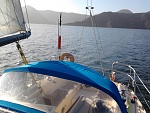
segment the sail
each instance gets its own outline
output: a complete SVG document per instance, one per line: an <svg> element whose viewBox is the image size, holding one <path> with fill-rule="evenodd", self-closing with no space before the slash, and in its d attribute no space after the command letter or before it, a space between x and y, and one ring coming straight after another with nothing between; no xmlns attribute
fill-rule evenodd
<svg viewBox="0 0 150 113"><path fill-rule="evenodd" d="M22 10L20 2L20 0L0 0L0 39L0 46L3 46L3 45L1 45L2 44L4 40L5 42L3 43L6 43L5 46L8 43L12 43L13 41L11 40L10 42L10 39L13 39L17 37L12 37L9 39L4 39L4 37L6 38L10 36L12 34L17 33L22 31L26 31L25 23ZM20 39L21 39L20 35L19 38ZM7 35L9 36L6 36Z"/></svg>

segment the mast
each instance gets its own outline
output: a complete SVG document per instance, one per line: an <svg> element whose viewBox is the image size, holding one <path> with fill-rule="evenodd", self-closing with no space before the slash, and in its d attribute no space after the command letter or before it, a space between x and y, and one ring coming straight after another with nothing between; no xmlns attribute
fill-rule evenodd
<svg viewBox="0 0 150 113"><path fill-rule="evenodd" d="M63 22L61 20L62 16L61 18L62 14L61 12L60 14L60 18L58 20L58 59L60 59L61 51L61 23Z"/></svg>

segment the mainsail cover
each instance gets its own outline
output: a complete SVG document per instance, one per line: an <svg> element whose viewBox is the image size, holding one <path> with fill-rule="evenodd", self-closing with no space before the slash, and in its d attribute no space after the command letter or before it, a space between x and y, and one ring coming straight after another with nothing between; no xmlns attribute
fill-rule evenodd
<svg viewBox="0 0 150 113"><path fill-rule="evenodd" d="M6 35L15 33L19 31L23 31L27 30L25 28L25 24L23 15L21 6L20 1L21 0L0 0L0 36L4 36Z"/></svg>

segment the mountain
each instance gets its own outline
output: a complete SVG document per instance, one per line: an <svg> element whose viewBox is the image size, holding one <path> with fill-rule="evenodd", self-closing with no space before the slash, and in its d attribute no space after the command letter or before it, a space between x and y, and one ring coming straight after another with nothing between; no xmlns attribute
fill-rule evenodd
<svg viewBox="0 0 150 113"><path fill-rule="evenodd" d="M132 12L130 10L126 9L121 9L123 10L119 10L118 13L121 13L132 14Z"/></svg>
<svg viewBox="0 0 150 113"><path fill-rule="evenodd" d="M50 24L48 23L53 24L55 23L51 21L50 21L43 16L39 11L34 8L30 6L27 6L27 8L29 20L30 23L41 24ZM23 6L23 11L24 15L26 15L26 11L24 7ZM27 16L25 16L25 20L27 20Z"/></svg>
<svg viewBox="0 0 150 113"><path fill-rule="evenodd" d="M150 14L149 12L145 13L126 13L110 12L106 12L93 16L94 20L96 20L96 25L94 26L101 27L118 28L125 28L142 29L150 29ZM86 27L87 26L91 26L91 20L89 17L87 20L78 22L70 23L66 24L68 25L77 26L83 26L85 22Z"/></svg>
<svg viewBox="0 0 150 113"><path fill-rule="evenodd" d="M62 24L70 23L78 21L81 21L85 19L85 15L73 13L66 13L62 12ZM51 10L48 10L44 11L39 11L39 12L43 17L52 21L56 24L58 23L59 15L60 17L60 12L50 11Z"/></svg>
<svg viewBox="0 0 150 113"><path fill-rule="evenodd" d="M150 11L146 13L132 13L130 10L124 9L117 12L104 12L100 14L93 16L94 20L96 20L96 25L94 26L101 27L120 28L125 28L142 29L150 29ZM47 10L37 10L34 8L30 6L27 6L28 14L29 19L30 23L41 24L58 24L58 20L59 18L60 12L58 12ZM87 26L91 26L91 19L87 16L85 21L82 21L85 19L85 15L81 14L71 13L67 13L63 12L62 15L62 24L76 26L81 26L85 25ZM23 8L23 13L25 13L25 8ZM27 20L27 16L25 16L26 21Z"/></svg>
<svg viewBox="0 0 150 113"><path fill-rule="evenodd" d="M30 22L30 23L41 24L58 24L58 20L59 18L60 12L58 12L47 10L37 10L34 8L30 6L27 6L28 15ZM62 12L62 24L70 23L78 21L81 21L85 19L85 15L81 14L72 13L68 13ZM24 7L23 6L23 10L24 16L25 14L26 15L25 11L26 11ZM25 17L25 19L27 19L26 16Z"/></svg>

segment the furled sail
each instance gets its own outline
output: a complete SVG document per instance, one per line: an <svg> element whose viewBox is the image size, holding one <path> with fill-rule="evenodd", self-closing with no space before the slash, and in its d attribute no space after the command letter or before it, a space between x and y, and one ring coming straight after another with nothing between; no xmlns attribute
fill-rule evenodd
<svg viewBox="0 0 150 113"><path fill-rule="evenodd" d="M28 34L30 37L30 33L24 34L19 34L23 31L26 31L25 23L23 15L21 6L20 1L21 0L0 0L0 46L1 46L14 42L18 40L23 39L28 37ZM20 33L16 35L16 34L13 36L11 35L15 33Z"/></svg>

